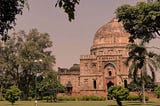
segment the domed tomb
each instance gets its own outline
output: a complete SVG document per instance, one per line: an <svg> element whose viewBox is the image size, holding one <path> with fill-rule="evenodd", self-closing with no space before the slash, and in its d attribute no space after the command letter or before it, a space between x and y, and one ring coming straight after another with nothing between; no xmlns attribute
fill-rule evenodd
<svg viewBox="0 0 160 106"><path fill-rule="evenodd" d="M98 49L103 48L109 47L113 47L116 48L114 47L126 46L128 43L128 37L130 36L129 32L128 34L123 27L122 23L121 22L117 22L119 21L115 18L114 17L111 21L99 28L97 32L95 34L93 41L93 46L91 48L91 54L95 54L96 53Z"/></svg>
<svg viewBox="0 0 160 106"><path fill-rule="evenodd" d="M128 57L128 51L126 47L128 43L128 37L130 36L125 30L123 27L122 23L118 22L114 17L111 21L104 25L95 33L93 41L93 45L92 45L90 50L90 54L80 56L80 64L78 65L76 64L71 67L69 71L65 71L68 73L60 73L59 75L59 79L62 84L67 87L70 88L68 91L72 95L82 95L80 96L87 95L97 95L106 97L109 88L113 85L118 85L126 87L126 86L130 80L128 76L128 67L123 63L125 62L127 57ZM63 69L62 72L64 72Z"/></svg>

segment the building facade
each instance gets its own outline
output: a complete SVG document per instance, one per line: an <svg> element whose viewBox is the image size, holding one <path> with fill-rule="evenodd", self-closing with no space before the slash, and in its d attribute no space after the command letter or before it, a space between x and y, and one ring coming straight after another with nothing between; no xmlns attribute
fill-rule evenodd
<svg viewBox="0 0 160 106"><path fill-rule="evenodd" d="M100 28L96 33L93 40L93 44L90 50L90 54L88 55L81 55L80 58L80 64L76 66L71 67L71 69L65 69L59 68L58 73L59 79L62 84L68 88L68 92L71 92L68 94L77 95L95 95L106 96L107 91L110 86L115 85L127 86L128 81L129 83L128 73L128 69L125 65L124 63L128 55L128 50L127 52L126 46L128 43L128 37L130 36L124 29L122 23L119 23L115 18Z"/></svg>

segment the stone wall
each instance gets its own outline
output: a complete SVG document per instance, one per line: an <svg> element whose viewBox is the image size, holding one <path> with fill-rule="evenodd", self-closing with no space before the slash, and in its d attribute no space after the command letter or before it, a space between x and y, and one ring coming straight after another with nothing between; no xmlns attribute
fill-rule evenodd
<svg viewBox="0 0 160 106"><path fill-rule="evenodd" d="M65 86L67 86L67 83L70 81L72 85L72 95L78 95L79 93L80 86L79 83L79 75L60 75L59 78L60 83Z"/></svg>

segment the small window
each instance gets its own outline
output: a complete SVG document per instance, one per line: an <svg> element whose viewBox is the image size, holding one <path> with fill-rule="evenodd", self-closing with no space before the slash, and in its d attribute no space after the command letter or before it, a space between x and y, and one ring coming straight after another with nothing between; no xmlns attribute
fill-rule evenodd
<svg viewBox="0 0 160 106"><path fill-rule="evenodd" d="M95 90L96 88L96 80L93 80L93 86Z"/></svg>
<svg viewBox="0 0 160 106"><path fill-rule="evenodd" d="M112 72L110 70L109 72L109 76L112 76Z"/></svg>
<svg viewBox="0 0 160 106"><path fill-rule="evenodd" d="M127 80L125 78L124 83L124 87L127 88L128 88Z"/></svg>

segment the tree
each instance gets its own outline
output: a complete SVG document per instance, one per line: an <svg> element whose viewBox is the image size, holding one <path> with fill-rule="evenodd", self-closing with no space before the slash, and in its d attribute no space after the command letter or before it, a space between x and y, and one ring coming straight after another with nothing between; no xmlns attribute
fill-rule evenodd
<svg viewBox="0 0 160 106"><path fill-rule="evenodd" d="M49 96L51 101L53 100L56 101L57 97L57 93L60 92L64 92L65 91L65 87L61 85L59 81L57 79L57 73L56 73L52 71L48 73L46 74L48 75L44 76L44 77L40 84L40 91L42 92L43 96Z"/></svg>
<svg viewBox="0 0 160 106"><path fill-rule="evenodd" d="M131 35L129 39L130 42L134 42L135 39L140 39L144 42L148 42L152 39L158 36L160 36L159 29L160 31L160 2L152 2L148 3L140 2L136 4L138 5L133 6L127 5L120 6L116 11L116 16L118 19L118 21L122 21L123 24L126 31L130 33Z"/></svg>
<svg viewBox="0 0 160 106"><path fill-rule="evenodd" d="M2 42L5 44L0 43L0 48L1 52L0 57L0 68L1 68L0 72L2 75L4 71L5 73L5 89L13 85L17 85L19 88L19 89L23 91L23 96L22 94L23 99L27 99L29 95L29 93L31 89L35 89L35 76L38 74L44 74L48 72L46 71L51 71L53 66L54 66L55 60L54 55L53 55L51 50L50 49L52 46L52 41L50 41L49 34L45 33L39 33L38 30L34 29L32 30L31 30L29 34L27 34L23 31L20 32L16 34L15 32L15 35L17 36L12 36L10 39L5 42ZM44 60L41 62L35 62L35 60L39 60L40 59Z"/></svg>
<svg viewBox="0 0 160 106"><path fill-rule="evenodd" d="M5 95L5 99L10 102L12 103L12 106L15 102L16 101L20 98L21 92L16 86L11 86L9 90L8 88Z"/></svg>
<svg viewBox="0 0 160 106"><path fill-rule="evenodd" d="M75 19L75 13L74 15L75 10L75 7L78 3L79 5L80 0L58 0L55 6L57 6L55 7L59 6L59 8L63 8L65 13L67 13L69 21L71 21Z"/></svg>
<svg viewBox="0 0 160 106"><path fill-rule="evenodd" d="M29 89L34 89L36 85L35 84L35 76L36 78L38 73L39 74L43 75L49 71L53 71L52 67L53 68L55 62L55 58L52 52L49 48L53 47L52 46L52 41L50 41L49 34L45 33L39 33L37 29L33 29L27 34L26 34L22 31L19 36L24 37L23 40L22 42L21 40L21 47L18 51L18 63L19 63L21 68L20 77L20 82L19 86L22 91L25 92L23 96L24 96L24 99L27 99L29 95ZM42 59L41 60L43 61L36 61L38 60ZM28 88L31 87L33 88Z"/></svg>
<svg viewBox="0 0 160 106"><path fill-rule="evenodd" d="M4 41L5 41L9 38L8 33L9 30L13 29L16 24L16 16L18 15L22 15L23 13L23 9L25 6L25 5L29 8L27 1L29 0L0 0L1 7L0 10L0 35L2 36L1 40ZM80 0L57 0L57 4L56 2L55 7L63 8L64 10L64 12L68 14L68 17L69 21L75 20L74 19L75 6L78 4L79 4Z"/></svg>
<svg viewBox="0 0 160 106"><path fill-rule="evenodd" d="M134 81L136 82L138 71L142 71L140 72L139 73L141 78L142 84L143 103L145 103L145 96L144 89L145 91L144 85L145 77L147 74L146 69L149 67L153 77L151 78L154 78L154 71L157 70L157 63L159 64L156 58L157 56L153 53L147 51L144 45L152 39L160 35L159 31L160 29L160 7L160 2L147 2L149 3L139 2L141 3L137 3L137 5L133 6L128 5L124 5L120 7L116 10L116 15L119 21L122 21L124 27L127 32L131 34L131 35L129 38L129 42L133 43L129 46L129 56L127 60L127 64L128 66L130 61L131 62L130 67L130 75L133 75ZM141 40L139 44L135 44L135 40L137 40L137 39Z"/></svg>
<svg viewBox="0 0 160 106"><path fill-rule="evenodd" d="M122 106L122 102L121 101L125 99L127 99L128 95L129 97L129 93L128 89L121 86L111 86L108 90L108 96L111 98L115 98L118 105L118 106Z"/></svg>
<svg viewBox="0 0 160 106"><path fill-rule="evenodd" d="M126 61L126 65L129 66L129 76L134 79L134 82L137 83L137 79L139 76L141 80L142 92L143 101L141 102L145 103L145 81L147 77L148 74L147 69L148 68L151 73L152 77L152 81L154 81L155 77L155 71L159 68L159 64L158 57L157 55L151 52L148 52L144 45L143 44L137 45L139 44L131 44L128 46L129 52L129 56Z"/></svg>
<svg viewBox="0 0 160 106"><path fill-rule="evenodd" d="M16 23L15 24L16 16L18 15L22 15L22 12L24 11L22 11L26 2L26 0L0 0L1 7L0 10L0 35L2 36L2 40L5 41L8 39L8 31L14 27Z"/></svg>
<svg viewBox="0 0 160 106"><path fill-rule="evenodd" d="M141 90L142 92L141 88L143 88L141 86L142 82L140 77L137 77L137 79L136 84L134 80L131 81L128 85L129 92L130 91L135 92L136 91L140 97L141 95ZM150 91L154 91L154 90L157 86L153 81L151 77L148 75L145 77L145 86L146 90Z"/></svg>

